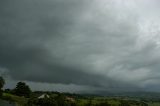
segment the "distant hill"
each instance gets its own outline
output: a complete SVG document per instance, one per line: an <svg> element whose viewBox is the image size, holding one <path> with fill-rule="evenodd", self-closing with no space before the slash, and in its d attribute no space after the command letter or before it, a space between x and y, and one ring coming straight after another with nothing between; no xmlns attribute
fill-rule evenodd
<svg viewBox="0 0 160 106"><path fill-rule="evenodd" d="M117 97L115 96L124 97L132 97L145 98L153 98L157 99L155 98L160 99L160 92L144 92L140 91L134 92L108 92L102 91L97 93L102 96L110 96Z"/></svg>

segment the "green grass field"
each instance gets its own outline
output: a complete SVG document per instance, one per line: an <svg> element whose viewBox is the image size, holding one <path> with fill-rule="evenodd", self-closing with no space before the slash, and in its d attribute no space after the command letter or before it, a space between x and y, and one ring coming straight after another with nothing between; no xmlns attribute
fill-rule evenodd
<svg viewBox="0 0 160 106"><path fill-rule="evenodd" d="M18 105L16 106L23 106L27 103L28 99L24 97L21 97L7 93L3 93L3 99L13 102L14 102Z"/></svg>

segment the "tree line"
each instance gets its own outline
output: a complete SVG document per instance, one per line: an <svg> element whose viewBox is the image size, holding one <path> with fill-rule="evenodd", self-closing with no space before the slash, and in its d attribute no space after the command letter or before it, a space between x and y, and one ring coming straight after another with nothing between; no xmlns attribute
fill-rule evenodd
<svg viewBox="0 0 160 106"><path fill-rule="evenodd" d="M38 91L32 92L32 91L28 85L24 82L19 82L17 83L15 88L13 89L8 89L2 90L3 87L5 83L5 80L0 75L0 99L3 95L3 92L21 97L27 98L27 102L26 102L25 106L78 106L77 104L79 97L81 98L84 96L79 96L75 94L66 93L52 92L47 92ZM117 106L148 106L148 104L144 102L140 102L131 100L119 100L120 104ZM107 100L99 102L100 103L93 103L92 99L86 98L84 99L88 101L85 105L84 103L83 106L112 106ZM51 95L49 97L47 96L41 97L43 98L38 98L39 95L43 94L43 93ZM73 97L75 100L76 101L74 101L68 100L72 98L66 99L67 96ZM56 96L51 96L52 94L56 94ZM77 99L77 102L76 100Z"/></svg>

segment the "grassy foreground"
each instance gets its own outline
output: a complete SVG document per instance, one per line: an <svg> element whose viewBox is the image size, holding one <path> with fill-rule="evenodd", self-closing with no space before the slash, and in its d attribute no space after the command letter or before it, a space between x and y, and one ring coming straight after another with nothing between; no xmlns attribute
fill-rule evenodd
<svg viewBox="0 0 160 106"><path fill-rule="evenodd" d="M28 99L24 97L21 97L7 93L3 93L2 99L3 97L4 100L8 100L7 101L16 103L17 106L25 106L26 102L27 104Z"/></svg>

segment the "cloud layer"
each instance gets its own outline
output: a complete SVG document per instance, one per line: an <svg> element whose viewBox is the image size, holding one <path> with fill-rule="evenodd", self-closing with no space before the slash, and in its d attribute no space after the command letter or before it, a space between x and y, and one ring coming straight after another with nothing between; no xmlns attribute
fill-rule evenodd
<svg viewBox="0 0 160 106"><path fill-rule="evenodd" d="M30 0L24 1L26 0L1 0L0 3L0 56L0 67L1 74L7 73L13 80L22 80L40 83L48 83L69 85L72 84L79 86L88 86L102 89L121 90L130 90L134 89L153 90L159 88L160 75L159 73L160 65L159 67L160 59L160 39L159 35L160 27L159 13L158 0L142 0L138 1L130 0L131 1L123 0L95 0L91 1L87 0ZM147 87L151 85L155 87L152 89Z"/></svg>

